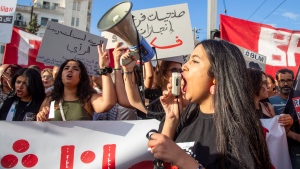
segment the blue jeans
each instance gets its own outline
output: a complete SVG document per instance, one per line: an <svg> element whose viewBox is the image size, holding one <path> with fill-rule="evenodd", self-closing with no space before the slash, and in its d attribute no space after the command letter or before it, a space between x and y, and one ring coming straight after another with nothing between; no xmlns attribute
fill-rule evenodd
<svg viewBox="0 0 300 169"><path fill-rule="evenodd" d="M289 153L293 169L300 169L300 145L291 145L289 148Z"/></svg>

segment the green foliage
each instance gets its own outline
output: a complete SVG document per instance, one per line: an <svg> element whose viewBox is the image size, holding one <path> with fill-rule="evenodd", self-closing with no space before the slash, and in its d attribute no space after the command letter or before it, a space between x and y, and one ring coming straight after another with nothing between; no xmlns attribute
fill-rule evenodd
<svg viewBox="0 0 300 169"><path fill-rule="evenodd" d="M27 32L37 35L37 31L38 32L41 25L40 26L37 22L37 14L34 14L31 21L30 21L28 25L25 29Z"/></svg>

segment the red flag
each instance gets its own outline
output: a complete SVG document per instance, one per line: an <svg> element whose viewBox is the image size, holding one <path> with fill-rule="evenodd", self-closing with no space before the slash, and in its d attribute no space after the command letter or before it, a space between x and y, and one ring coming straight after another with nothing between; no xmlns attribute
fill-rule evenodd
<svg viewBox="0 0 300 169"><path fill-rule="evenodd" d="M4 54L3 60L2 64L18 64L24 67L27 67L31 65L36 65L43 69L47 67L53 67L51 66L46 66L42 63L38 62L36 62L36 59L38 52L42 39L42 38L19 29L15 28L13 28L12 36L10 44L6 44Z"/></svg>
<svg viewBox="0 0 300 169"><path fill-rule="evenodd" d="M280 28L275 28L269 25L257 23L227 16L221 14L220 18L221 26L221 38L235 44L258 53L267 57L266 64L266 73L272 75L274 78L276 71L282 68L288 68L292 70L296 73L300 64L300 30L296 31Z"/></svg>

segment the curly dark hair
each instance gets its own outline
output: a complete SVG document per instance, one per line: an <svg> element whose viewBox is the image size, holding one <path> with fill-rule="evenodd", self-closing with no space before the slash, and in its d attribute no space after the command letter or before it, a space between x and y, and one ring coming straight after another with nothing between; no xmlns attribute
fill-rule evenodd
<svg viewBox="0 0 300 169"><path fill-rule="evenodd" d="M85 66L81 61L73 59L68 59L70 60L66 60L60 67L56 77L54 81L54 88L52 91L51 96L53 100L57 103L61 101L63 99L64 89L64 85L62 81L62 73L64 68L67 64L68 62L72 61L77 62L78 65L81 70L80 76L80 80L77 86L77 91L76 95L79 99L79 102L84 105L85 104L89 101L94 93L96 93L96 92L92 87L90 84L90 80Z"/></svg>
<svg viewBox="0 0 300 169"><path fill-rule="evenodd" d="M254 95L259 96L259 93L261 88L263 84L262 79L262 75L265 75L265 73L260 70L257 69L247 68L248 76L249 74L249 79L251 86L250 85L251 89L252 96Z"/></svg>

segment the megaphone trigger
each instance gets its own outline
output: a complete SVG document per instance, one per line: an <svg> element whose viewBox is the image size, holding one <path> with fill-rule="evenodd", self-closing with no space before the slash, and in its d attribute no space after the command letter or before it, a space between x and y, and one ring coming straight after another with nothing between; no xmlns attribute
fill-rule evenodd
<svg viewBox="0 0 300 169"><path fill-rule="evenodd" d="M131 58L127 58L125 59L121 58L120 61L120 65L123 66L124 66L130 63L132 60Z"/></svg>

